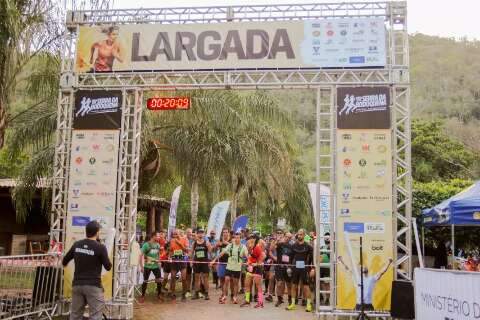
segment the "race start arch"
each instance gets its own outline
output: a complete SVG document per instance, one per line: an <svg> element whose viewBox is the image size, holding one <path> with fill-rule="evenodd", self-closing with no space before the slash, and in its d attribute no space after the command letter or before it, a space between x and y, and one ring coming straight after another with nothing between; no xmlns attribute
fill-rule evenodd
<svg viewBox="0 0 480 320"><path fill-rule="evenodd" d="M311 89L317 92L316 125L316 175L315 202L317 241L316 245L317 287L317 314L354 315L358 298L356 290L359 274L359 238L363 238L363 259L370 272L366 276L376 280L368 301L375 310L368 312L372 316L389 316L391 281L395 279L411 280L411 175L408 36L406 1L371 2L144 9L120 9L68 12L63 45L54 166L51 238L65 250L83 234L83 225L94 218L104 225L103 236L114 262L113 272L101 275L107 293L110 318L129 319L133 317L134 288L129 250L135 238L140 154L141 119L144 102L143 93L150 90L203 89ZM61 296L68 298L72 269L66 269L63 274ZM327 229L334 237L329 248L324 245L324 233ZM319 253L330 254L330 262L319 261ZM320 303L320 295L329 296L328 302Z"/></svg>

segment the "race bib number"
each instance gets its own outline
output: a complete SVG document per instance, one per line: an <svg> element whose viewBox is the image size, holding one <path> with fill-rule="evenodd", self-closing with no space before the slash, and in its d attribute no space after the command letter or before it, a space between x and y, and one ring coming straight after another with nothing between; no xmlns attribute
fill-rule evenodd
<svg viewBox="0 0 480 320"><path fill-rule="evenodd" d="M305 262L303 261L296 261L296 268L299 269L304 269L305 267Z"/></svg>
<svg viewBox="0 0 480 320"><path fill-rule="evenodd" d="M282 255L281 260L281 261L285 263L289 263L289 261L290 257L287 255Z"/></svg>
<svg viewBox="0 0 480 320"><path fill-rule="evenodd" d="M249 265L247 268L247 270L250 274L251 273L253 272L253 266Z"/></svg>
<svg viewBox="0 0 480 320"><path fill-rule="evenodd" d="M196 253L196 257L199 258L205 258L205 254L204 251L197 251Z"/></svg>
<svg viewBox="0 0 480 320"><path fill-rule="evenodd" d="M174 256L179 256L183 255L183 250L174 250Z"/></svg>

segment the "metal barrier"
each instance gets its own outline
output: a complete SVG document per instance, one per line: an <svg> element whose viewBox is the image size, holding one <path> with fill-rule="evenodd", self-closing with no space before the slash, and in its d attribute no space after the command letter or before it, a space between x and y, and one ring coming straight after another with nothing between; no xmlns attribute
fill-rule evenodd
<svg viewBox="0 0 480 320"><path fill-rule="evenodd" d="M0 256L0 319L3 320L20 318L29 319L37 319L43 317L50 318L55 313L58 299L58 295L60 283L60 277L62 270L59 265L60 259L58 255L46 254L38 254L34 255L10 256Z"/></svg>

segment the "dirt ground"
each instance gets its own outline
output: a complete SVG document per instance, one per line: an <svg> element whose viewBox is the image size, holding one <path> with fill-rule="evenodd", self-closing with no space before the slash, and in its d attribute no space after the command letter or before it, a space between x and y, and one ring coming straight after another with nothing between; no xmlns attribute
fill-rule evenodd
<svg viewBox="0 0 480 320"><path fill-rule="evenodd" d="M147 298L144 304L140 305L136 304L134 311L134 320L173 320L177 319L206 320L269 320L273 319L278 320L312 320L316 318L314 314L305 312L305 307L297 306L297 310L293 311L285 311L286 303L277 308L274 303L266 302L264 309L255 309L253 304L249 307L242 308L238 305L231 304L229 301L223 305L219 304L218 301L220 291L213 289L210 294L211 296L211 301L189 299L185 302L181 302L177 296L177 301L160 302L152 296Z"/></svg>

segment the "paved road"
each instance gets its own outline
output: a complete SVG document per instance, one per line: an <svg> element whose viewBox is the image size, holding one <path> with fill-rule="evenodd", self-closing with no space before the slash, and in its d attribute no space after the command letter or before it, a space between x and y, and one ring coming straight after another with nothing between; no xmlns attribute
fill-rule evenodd
<svg viewBox="0 0 480 320"><path fill-rule="evenodd" d="M265 308L257 310L252 307L240 308L239 305L234 305L229 303L222 305L218 304L219 291L213 289L212 296L210 301L200 300L189 300L183 303L178 300L175 302L159 302L152 297L147 298L144 304L136 306L134 310L134 320L173 320L177 319L196 320L269 320L273 319L278 320L311 320L315 319L314 315L306 312L304 307L298 306L297 311L285 311L285 304L280 307L276 308L273 303L265 302Z"/></svg>

